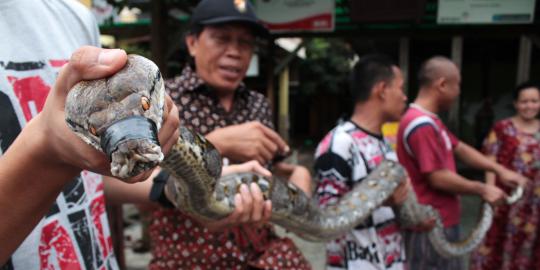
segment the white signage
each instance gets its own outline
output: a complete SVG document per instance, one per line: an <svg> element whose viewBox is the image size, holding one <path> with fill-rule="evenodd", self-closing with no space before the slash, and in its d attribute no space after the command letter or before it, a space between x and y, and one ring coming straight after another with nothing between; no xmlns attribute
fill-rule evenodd
<svg viewBox="0 0 540 270"><path fill-rule="evenodd" d="M438 0L438 7L437 22L440 24L515 24L532 23L534 18L535 0Z"/></svg>
<svg viewBox="0 0 540 270"><path fill-rule="evenodd" d="M314 31L334 31L334 14L335 0L257 0L254 2L256 12L259 19L268 27L271 32L291 32Z"/></svg>

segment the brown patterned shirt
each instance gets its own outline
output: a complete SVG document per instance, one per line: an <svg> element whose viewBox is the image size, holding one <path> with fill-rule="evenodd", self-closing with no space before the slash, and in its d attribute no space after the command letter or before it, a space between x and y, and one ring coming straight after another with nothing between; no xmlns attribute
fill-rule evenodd
<svg viewBox="0 0 540 270"><path fill-rule="evenodd" d="M259 121L268 127L273 128L272 117L272 112L268 102L264 95L246 88L243 84L236 90L233 105L230 111L226 111L211 88L204 84L203 82L189 66L182 71L181 75L165 82L166 90L178 107L182 124L202 134L206 134L218 128L225 127L231 125L240 124L251 121Z"/></svg>
<svg viewBox="0 0 540 270"><path fill-rule="evenodd" d="M211 233L200 223L176 209L170 209L160 208L153 212L151 224L149 228L153 258L149 266L150 270L161 269L199 269L203 270L234 269L310 269L309 264L291 240L287 238L278 238L274 233L270 225L266 225L259 229L244 226L230 229L224 232ZM229 112L225 111L214 92L189 67L184 69L181 75L166 82L165 86L168 93L177 105L180 113L181 124L202 134L206 134L218 128L256 120L273 129L271 109L268 102L262 94L249 90L243 84L236 90L233 105Z"/></svg>

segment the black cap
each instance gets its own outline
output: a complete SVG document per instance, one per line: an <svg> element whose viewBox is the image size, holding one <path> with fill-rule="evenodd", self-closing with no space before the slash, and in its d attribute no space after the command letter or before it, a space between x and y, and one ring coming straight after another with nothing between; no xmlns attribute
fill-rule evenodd
<svg viewBox="0 0 540 270"><path fill-rule="evenodd" d="M207 25L220 24L232 22L238 22L250 26L254 31L255 35L263 37L269 35L268 29L259 21L254 11L254 7L249 0L202 0L195 8L191 17L191 27L198 25Z"/></svg>

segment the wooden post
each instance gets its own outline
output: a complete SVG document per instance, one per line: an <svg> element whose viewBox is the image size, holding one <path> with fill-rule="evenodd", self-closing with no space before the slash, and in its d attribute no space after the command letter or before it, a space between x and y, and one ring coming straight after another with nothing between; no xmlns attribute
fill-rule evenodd
<svg viewBox="0 0 540 270"><path fill-rule="evenodd" d="M275 46L274 39L270 39L268 43L268 53L267 58L268 60L266 64L267 68L266 70L267 76L266 81L267 79L266 90L266 95L268 99L270 104L270 109L271 107L274 112L275 105L274 80L274 65L275 67L274 60ZM273 119L274 123L276 123L275 121L276 119ZM274 118L275 118L276 113L275 115L274 113Z"/></svg>
<svg viewBox="0 0 540 270"><path fill-rule="evenodd" d="M524 35L522 35L520 39L520 45L519 47L518 58L517 75L516 84L522 83L528 80L530 75L531 56L532 50L532 43L530 38Z"/></svg>
<svg viewBox="0 0 540 270"><path fill-rule="evenodd" d="M402 37L399 41L399 66L402 72L404 81L405 81L404 86L405 95L409 96L408 95L409 71L409 56L410 54L409 49L410 39L407 37Z"/></svg>
<svg viewBox="0 0 540 270"><path fill-rule="evenodd" d="M289 70L288 66L283 69L280 75L279 80L279 120L278 129L279 133L284 140L288 142L289 140Z"/></svg>
<svg viewBox="0 0 540 270"><path fill-rule="evenodd" d="M459 116L460 112L461 97L459 95L452 105L449 114L449 125L453 132L458 136L460 132L460 124L459 126L460 118ZM461 72L462 63L463 47L463 38L460 36L454 36L452 39L452 45L451 58Z"/></svg>

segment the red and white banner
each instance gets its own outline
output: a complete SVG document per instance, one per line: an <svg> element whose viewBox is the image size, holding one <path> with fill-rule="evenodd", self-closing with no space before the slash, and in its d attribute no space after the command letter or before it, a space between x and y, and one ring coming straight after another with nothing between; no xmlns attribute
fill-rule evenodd
<svg viewBox="0 0 540 270"><path fill-rule="evenodd" d="M313 32L326 32L334 30L334 17L335 0L256 0L255 5L256 13L260 20L268 27L271 32L302 32L306 31Z"/></svg>

